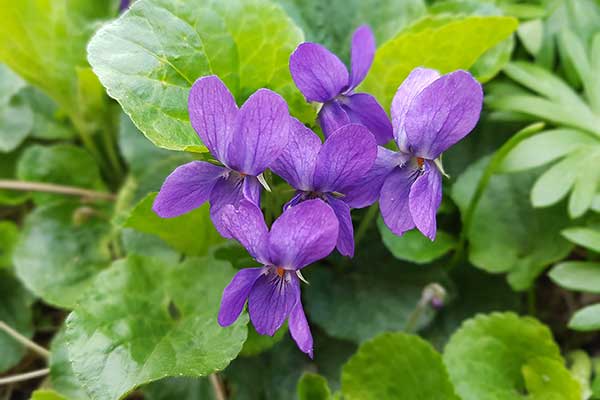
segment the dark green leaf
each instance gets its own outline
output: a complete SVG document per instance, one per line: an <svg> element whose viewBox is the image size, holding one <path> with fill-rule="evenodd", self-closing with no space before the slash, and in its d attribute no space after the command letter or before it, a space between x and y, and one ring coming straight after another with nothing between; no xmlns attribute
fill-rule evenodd
<svg viewBox="0 0 600 400"><path fill-rule="evenodd" d="M61 329L53 338L50 350L51 354L49 362L50 370L50 386L59 394L73 400L88 400L89 398L81 383L75 375L71 363L69 359L67 343L65 333L65 329Z"/></svg>
<svg viewBox="0 0 600 400"><path fill-rule="evenodd" d="M402 333L385 333L363 344L358 351L343 368L342 383L342 392L345 399L354 400L458 400L441 357L430 344L419 337Z"/></svg>
<svg viewBox="0 0 600 400"><path fill-rule="evenodd" d="M18 281L6 271L0 270L0 319L10 327L27 337L32 337L33 331L31 305L31 297ZM16 365L26 353L26 349L12 337L8 335L2 330L0 330L0 364L0 373L5 371Z"/></svg>
<svg viewBox="0 0 600 400"><path fill-rule="evenodd" d="M18 276L31 291L50 304L60 307L71 308L96 274L110 263L110 255L107 243L110 230L105 208L94 210L87 207L81 208L80 204L75 202L60 202L39 207L27 216L19 243L15 249L13 258Z"/></svg>
<svg viewBox="0 0 600 400"><path fill-rule="evenodd" d="M177 378L166 378L159 381L153 382L143 388L144 400L219 400L215 398L214 391L207 378L175 377Z"/></svg>
<svg viewBox="0 0 600 400"><path fill-rule="evenodd" d="M401 236L394 235L385 225L380 218L377 223L383 242L391 253L397 258L401 260L409 261L421 264L430 262L442 256L455 247L456 241L454 237L442 230L438 230L435 241L431 241L416 230L410 231Z"/></svg>
<svg viewBox="0 0 600 400"><path fill-rule="evenodd" d="M231 327L221 328L216 321L222 291L236 272L228 264L208 258L190 258L180 264L168 265L159 260L133 256L118 262L99 276L67 321L67 340L69 344L69 354L75 373L94 400L119 399L139 385L170 376L204 376L224 368L239 353L246 338L247 316L243 316Z"/></svg>
<svg viewBox="0 0 600 400"><path fill-rule="evenodd" d="M248 327L248 336L240 354L242 356L255 356L271 348L281 340L287 332L287 326L282 327L276 332L274 336L262 335L256 332L253 326Z"/></svg>
<svg viewBox="0 0 600 400"><path fill-rule="evenodd" d="M174 248L188 255L202 255L206 254L210 246L224 241L213 226L209 216L209 207L207 203L199 208L179 217L171 218L162 218L155 214L151 207L157 194L151 193L135 206L130 215L125 222L125 227L130 227L142 232L156 235Z"/></svg>

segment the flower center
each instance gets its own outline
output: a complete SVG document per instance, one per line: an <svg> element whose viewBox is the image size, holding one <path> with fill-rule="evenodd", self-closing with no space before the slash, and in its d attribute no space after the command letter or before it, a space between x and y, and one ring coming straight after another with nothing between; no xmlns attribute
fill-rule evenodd
<svg viewBox="0 0 600 400"><path fill-rule="evenodd" d="M281 278L283 278L284 272L285 274L285 269L281 267L276 267L276 274Z"/></svg>
<svg viewBox="0 0 600 400"><path fill-rule="evenodd" d="M420 169L423 169L424 163L425 159L421 157L417 157L416 160L417 164Z"/></svg>

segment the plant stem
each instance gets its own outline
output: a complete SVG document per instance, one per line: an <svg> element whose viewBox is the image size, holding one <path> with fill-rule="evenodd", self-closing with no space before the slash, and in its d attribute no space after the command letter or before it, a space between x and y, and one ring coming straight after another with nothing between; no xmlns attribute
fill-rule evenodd
<svg viewBox="0 0 600 400"><path fill-rule="evenodd" d="M225 390L219 376L218 377L217 373L214 373L209 375L209 379L211 384L213 388L214 393L217 400L225 400L227 399L226 395Z"/></svg>
<svg viewBox="0 0 600 400"><path fill-rule="evenodd" d="M2 378L0 378L0 385L4 385L19 382L28 380L38 378L45 376L49 374L50 370L48 367L43 369L37 370L31 372L20 374L10 376Z"/></svg>
<svg viewBox="0 0 600 400"><path fill-rule="evenodd" d="M48 359L50 355L49 351L37 344L32 341L8 325L4 321L0 321L0 329L6 333L17 341L36 353L45 359Z"/></svg>
<svg viewBox="0 0 600 400"><path fill-rule="evenodd" d="M371 224L376 217L379 209L377 202L376 204L371 205L368 210L366 214L363 218L356 232L355 239L355 245L357 248L359 243L363 238L367 232Z"/></svg>
<svg viewBox="0 0 600 400"><path fill-rule="evenodd" d="M116 197L111 193L101 192L74 187L39 182L35 182L12 180L0 180L0 189L7 189L23 191L31 191L53 193L76 196L92 199L114 201Z"/></svg>

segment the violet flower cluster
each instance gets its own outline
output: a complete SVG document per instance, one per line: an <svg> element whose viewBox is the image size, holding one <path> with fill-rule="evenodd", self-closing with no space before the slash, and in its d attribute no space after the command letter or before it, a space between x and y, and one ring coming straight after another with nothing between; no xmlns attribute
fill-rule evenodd
<svg viewBox="0 0 600 400"><path fill-rule="evenodd" d="M373 95L353 92L368 73L375 53L375 37L366 25L355 31L352 41L350 74L339 58L317 43L301 43L290 57L290 71L297 86L309 102L321 103L318 120L326 139L323 143L317 134L290 115L285 100L268 89L259 89L239 108L230 92L217 76L202 77L194 83L189 96L189 112L191 124L214 158L214 162L194 161L176 168L166 179L152 207L159 216L167 218L181 215L209 201L211 220L223 237L236 239L262 267L241 269L224 290L218 321L224 327L235 322L247 304L251 321L259 334L272 335L288 320L290 333L300 349L312 358L313 338L302 306L300 293L301 269L327 256L336 248L342 255L352 257L355 251L351 209L366 207L378 201L385 224L398 236L415 227L433 241L436 234L436 213L442 198L442 177L441 154L471 131L479 119L483 98L482 86L466 71L458 71L443 75L432 69L415 68L398 89L391 105L391 121ZM262 187L269 188L262 174L268 168L296 190L269 230L260 207ZM397 143L397 152L382 146L392 139Z"/></svg>

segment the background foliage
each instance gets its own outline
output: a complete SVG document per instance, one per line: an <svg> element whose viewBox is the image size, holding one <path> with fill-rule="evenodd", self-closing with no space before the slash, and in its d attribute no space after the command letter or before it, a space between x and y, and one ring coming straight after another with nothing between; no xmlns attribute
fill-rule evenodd
<svg viewBox="0 0 600 400"><path fill-rule="evenodd" d="M209 0L139 0L119 16L119 1L65 0L0 0L0 365L0 373L9 377L48 366L48 374L41 378L0 385L1 399L71 400L166 399L307 400L470 399L600 399L600 90L600 2L596 0L387 0L383 1ZM365 22L373 27L379 45L371 71L359 90L374 94L387 111L396 88L414 67L425 66L445 72L468 68L484 85L486 104L477 130L443 156L447 172L437 240L432 243L415 230L397 238L375 217L377 208L354 211L358 255L352 261L335 254L307 270L303 299L315 338L315 360L310 360L297 350L284 328L272 338L258 335L244 317L226 330L216 325L216 315L222 290L238 268L253 266L244 249L221 238L212 226L206 206L174 219L159 219L150 208L164 178L179 164L207 158L206 149L188 122L187 97L192 83L202 75L219 74L240 104L255 90L264 86L284 95L294 116L314 126L315 112L294 86L288 68L289 55L302 40L321 42L348 63L352 30ZM273 193L263 205L268 219L276 215L291 193L283 182L270 177ZM26 347L6 331L8 326L49 350L49 356Z"/></svg>

